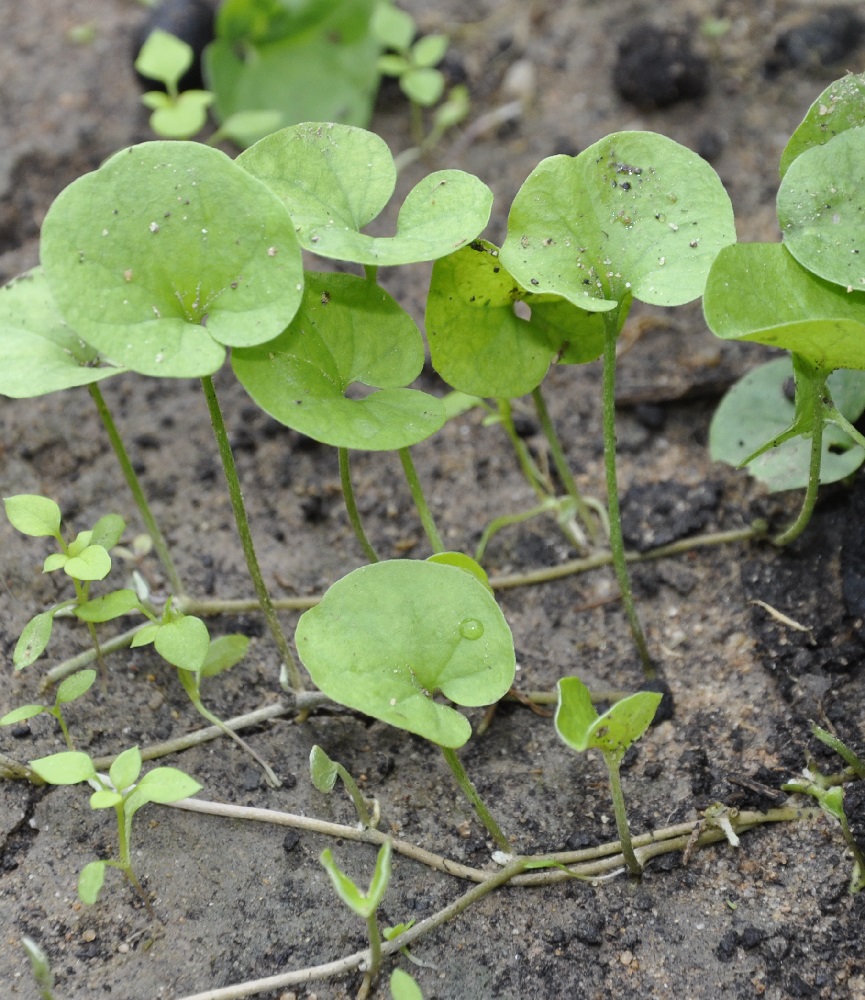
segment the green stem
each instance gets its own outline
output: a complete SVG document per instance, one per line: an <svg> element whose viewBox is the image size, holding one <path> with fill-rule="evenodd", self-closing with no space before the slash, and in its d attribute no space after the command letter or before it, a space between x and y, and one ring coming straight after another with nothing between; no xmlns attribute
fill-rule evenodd
<svg viewBox="0 0 865 1000"><path fill-rule="evenodd" d="M526 511L517 514L503 515L490 521L483 532L476 548L474 558L477 563L482 561L487 546L494 535L504 528L521 523L556 509L556 501L552 498L548 498L540 504Z"/></svg>
<svg viewBox="0 0 865 1000"><path fill-rule="evenodd" d="M222 720L204 706L200 699L196 699L190 695L190 699L199 714L213 725L217 727L230 738L257 762L264 772L268 784L275 789L281 787L282 783L270 766L251 746Z"/></svg>
<svg viewBox="0 0 865 1000"><path fill-rule="evenodd" d="M616 456L615 392L616 372L616 340L619 327L616 310L613 314L604 312L605 321L603 363L603 431L607 497L610 526L610 546L613 564L620 589L623 605L642 664L646 679L654 679L657 674L652 662L644 632L635 606L626 559L622 529L617 477Z"/></svg>
<svg viewBox="0 0 865 1000"><path fill-rule="evenodd" d="M145 528L150 537L167 577L173 593L179 595L183 593L183 587L169 551L167 544L150 508L119 433L97 383L91 383L88 387L106 431L125 480L144 523Z"/></svg>
<svg viewBox="0 0 865 1000"><path fill-rule="evenodd" d="M589 509L578 488L571 471L562 445L548 410L539 385L532 392L533 401L557 471L567 493L573 500L578 514L587 531L591 543L596 545L598 538L597 526L591 515Z"/></svg>
<svg viewBox="0 0 865 1000"><path fill-rule="evenodd" d="M356 537L369 561L373 563L378 562L379 558L374 548L370 542L364 530L359 511L357 507L351 479L348 449L340 447L338 451L340 476L344 500L349 520Z"/></svg>
<svg viewBox="0 0 865 1000"><path fill-rule="evenodd" d="M204 376L201 381L228 487L236 524L247 565L259 603L288 674L290 687L295 691L303 691L303 683L297 663L292 653L273 606L257 559L242 494L239 478L211 376Z"/></svg>
<svg viewBox="0 0 865 1000"><path fill-rule="evenodd" d="M507 399L497 399L499 420L513 447L523 474L529 484L541 500L548 498L552 492L551 488L545 483L544 478L535 464L524 441L519 436L516 431L513 419L511 402Z"/></svg>
<svg viewBox="0 0 865 1000"><path fill-rule="evenodd" d="M800 536L807 526L815 508L820 481L824 424L824 408L825 376L819 375L809 366L795 365L796 359L794 354L794 367L796 371L796 387L797 397L802 398L801 408L807 411L807 419L810 426L811 441L808 480L804 499L798 517L788 528L772 540L776 546L784 546L792 542Z"/></svg>
<svg viewBox="0 0 865 1000"><path fill-rule="evenodd" d="M435 523L423 492L422 486L408 448L409 447L399 448L399 455L403 470L414 502L426 534L434 553L440 553L446 550Z"/></svg>
<svg viewBox="0 0 865 1000"><path fill-rule="evenodd" d="M360 822L364 828L372 826L372 819L363 796L357 784L351 775L343 765L336 763L336 770L343 783L344 787L352 800Z"/></svg>
<svg viewBox="0 0 865 1000"><path fill-rule="evenodd" d="M465 770L456 753L452 748L442 746L441 748L446 761L452 772L459 787L473 806L478 816L493 838L498 848L508 854L514 853L509 842L487 808Z"/></svg>
<svg viewBox="0 0 865 1000"><path fill-rule="evenodd" d="M614 753L603 751L603 755L609 774L611 791L617 829L623 855L629 870L634 876L642 875L643 867L637 859L633 849L620 777L620 758Z"/></svg>
<svg viewBox="0 0 865 1000"><path fill-rule="evenodd" d="M375 913L372 913L367 919L368 936L370 945L370 957L369 966L367 972L370 982L374 981L381 967L382 961L382 952L381 937Z"/></svg>

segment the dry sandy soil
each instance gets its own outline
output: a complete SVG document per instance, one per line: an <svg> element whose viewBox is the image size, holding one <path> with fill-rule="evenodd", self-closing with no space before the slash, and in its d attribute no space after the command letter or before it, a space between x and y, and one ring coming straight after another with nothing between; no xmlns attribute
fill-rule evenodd
<svg viewBox="0 0 865 1000"><path fill-rule="evenodd" d="M513 65L532 68L524 114L504 127L443 146L400 178L403 189L431 168L458 166L478 174L497 195L488 237L501 242L510 199L541 157L578 150L620 128L658 130L708 156L731 193L741 239L773 239L778 157L789 134L826 83L864 61L849 25L824 3L717 0L498 3L412 2L421 26L453 33L452 71L468 78L473 120L512 99ZM864 898L847 895L850 866L837 826L821 817L759 829L691 856L668 855L649 866L642 878L497 891L413 947L424 968L411 967L428 1000L514 1000L519 997L668 998L865 998ZM364 947L363 926L336 902L317 857L326 845L361 882L372 872L373 848L277 827L153 807L140 813L134 863L153 901L155 919L116 874L92 908L76 902L76 876L85 863L113 851L111 816L91 811L82 787L47 789L12 780L0 782L0 997L37 997L19 939L28 934L51 956L58 1000L165 1000L332 960ZM634 568L636 587L653 650L675 699L675 715L652 730L626 760L624 782L635 833L693 819L711 803L760 810L785 800L778 788L805 764L811 718L831 727L860 752L863 746L863 482L827 490L811 528L788 552L757 544L707 548ZM0 49L0 279L6 280L37 262L39 225L54 195L117 148L150 138L129 63L130 38L145 14L132 0L4 1ZM749 524L758 514L783 524L799 498L766 496L742 474L709 462L707 424L722 389L759 357L715 343L696 308L635 312L623 335L619 441L627 536L634 548ZM305 763L315 742L355 772L381 804L383 829L460 862L488 866L487 840L432 746L363 717L322 711L300 726L284 717L246 735L282 778L281 789L269 789L256 766L229 741L211 742L170 759L202 782L204 798L352 823L349 801L313 790ZM191 593L241 598L250 592L199 387L129 376L111 380L104 389ZM267 580L276 596L316 595L363 560L342 508L335 454L264 418L226 371L217 379ZM595 845L616 837L602 760L567 752L547 719L509 703L461 756L520 850L535 852ZM87 393L80 390L26 402L0 400L0 483L3 495L31 492L53 496L75 530L113 510L141 528ZM578 672L592 687L635 689L641 674L609 569L499 594L518 652L520 689L552 689L558 677ZM503 436L468 414L414 451L448 546L470 552L488 519L534 502ZM168 739L200 725L168 665L146 649L112 655L108 682L68 711L81 748L96 756ZM10 657L23 623L58 596L57 580L40 575L43 546L0 523L0 640L4 657L0 712L35 698L45 668L87 647L84 631L60 622L46 660L16 676ZM645 19L682 31L706 57L703 94L653 111L624 100L612 85L619 41ZM354 467L367 529L383 556L425 557L427 548L394 456L358 455ZM603 496L598 365L550 373L549 401L581 488ZM279 700L276 651L257 614L214 618L213 633L240 631L254 637L249 658L206 692L210 707L225 718ZM382 913L388 923L424 918L467 890L461 881L399 857ZM552 566L574 556L551 521L534 521L498 535L486 558L494 574ZM0 735L1 753L23 762L63 748L58 730L46 716ZM817 12L844 44L838 52L775 43ZM362 977L352 974L262 994L269 998L354 997ZM384 277L401 302L420 317L429 270L419 267ZM396 152L408 146L406 107L388 98L372 123ZM753 600L766 602L807 627L802 633L774 619ZM730 19L727 33L708 40L699 27L717 16ZM639 60L636 89L652 86L652 65ZM523 430L538 453L544 444L527 411ZM93 40L76 45L69 32L92 24ZM862 837L862 808L850 794L851 821ZM429 371L421 386L444 391Z"/></svg>

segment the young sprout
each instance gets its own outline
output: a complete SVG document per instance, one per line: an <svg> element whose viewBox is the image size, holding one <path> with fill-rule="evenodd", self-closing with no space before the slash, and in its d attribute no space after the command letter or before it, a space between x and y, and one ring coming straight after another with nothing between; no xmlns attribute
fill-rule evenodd
<svg viewBox="0 0 865 1000"><path fill-rule="evenodd" d="M51 715L57 720L69 750L74 750L74 745L63 714L62 706L76 700L88 691L95 681L97 674L95 670L86 669L77 672L66 678L58 685L53 706L34 704L22 705L0 717L0 726L10 725L28 720L44 713Z"/></svg>
<svg viewBox="0 0 865 1000"><path fill-rule="evenodd" d="M61 533L62 516L59 506L51 499L37 495L22 494L4 498L6 515L14 528L28 536L54 538L60 551L47 556L43 565L43 572L63 571L72 581L76 598L61 602L30 620L22 632L13 654L13 662L17 670L30 665L43 653L49 641L56 615L67 608L87 622L91 640L101 666L105 671L94 623L108 618L91 618L79 612L92 606L90 588L92 583L104 579L110 571L112 563L109 551L117 544L125 529L125 522L117 515L107 515L99 519L91 530L82 531L68 543ZM117 613L126 613L127 608Z"/></svg>
<svg viewBox="0 0 865 1000"><path fill-rule="evenodd" d="M558 680L558 703L554 720L557 733L564 742L579 752L592 748L600 750L608 770L617 828L624 858L630 872L638 877L644 869L633 849L620 778L620 764L627 749L642 736L651 723L662 698L662 694L651 692L639 692L616 703L605 713L599 716L592 703L589 690L576 676Z"/></svg>
<svg viewBox="0 0 865 1000"><path fill-rule="evenodd" d="M332 791L338 777L342 779L344 786L356 809L360 823L363 828L375 828L379 817L378 802L373 800L373 813L371 817L367 803L354 779L344 766L332 760L321 747L314 745L310 752L310 774L313 785L321 792L328 793Z"/></svg>
<svg viewBox="0 0 865 1000"><path fill-rule="evenodd" d="M54 978L47 955L41 947L30 937L25 936L20 940L30 962L32 973L40 992L40 1000L54 1000Z"/></svg>
<svg viewBox="0 0 865 1000"><path fill-rule="evenodd" d="M377 921L376 914L386 892L390 878L391 870L392 842L389 838L382 845L379 851L369 890L364 894L347 875L337 866L329 849L322 852L319 860L326 870L339 897L354 913L366 920L368 937L370 946L370 960L357 998L367 997L371 985L379 972L382 960L381 947L381 936Z"/></svg>
<svg viewBox="0 0 865 1000"><path fill-rule="evenodd" d="M135 69L144 77L165 84L165 92L157 90L144 93L141 98L143 104L151 110L150 125L155 133L169 139L190 139L202 130L207 118L207 108L213 103L214 97L209 91L199 90L179 91L178 86L180 80L191 66L194 58L193 48L181 39L158 28L152 32L143 45L135 62Z"/></svg>
<svg viewBox="0 0 865 1000"><path fill-rule="evenodd" d="M70 785L86 781L95 789L89 800L92 809L114 808L116 814L119 850L117 859L91 861L81 871L78 882L78 895L83 904L93 904L99 896L108 866L119 869L138 892L151 912L150 902L133 870L131 858L131 831L133 818L140 808L148 802L170 803L196 794L203 787L184 772L172 767L158 767L139 778L142 762L138 747L132 747L119 755L111 765L108 775L98 774L90 757L81 751L66 751L31 761L32 770L49 785Z"/></svg>

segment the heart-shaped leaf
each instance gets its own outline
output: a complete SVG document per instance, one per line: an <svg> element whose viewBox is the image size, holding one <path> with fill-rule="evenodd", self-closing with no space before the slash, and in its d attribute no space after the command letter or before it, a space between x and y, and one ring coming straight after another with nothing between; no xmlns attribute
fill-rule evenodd
<svg viewBox="0 0 865 1000"><path fill-rule="evenodd" d="M204 622L195 616L187 615L173 621L159 625L153 641L157 652L171 664L181 669L195 672L201 669L205 661L210 643L209 633Z"/></svg>
<svg viewBox="0 0 865 1000"><path fill-rule="evenodd" d="M772 360L747 374L725 395L714 414L710 427L709 444L712 459L738 467L765 443L781 435L795 422L795 406L785 390L793 376L793 366L789 357ZM803 488L808 485L811 444L810 438L800 434L755 457L746 467L750 474L765 484L773 492ZM830 423L824 427L820 473L820 483L831 483L847 477L860 466L865 458L865 450L859 446L841 429ZM865 372L842 370L831 374L826 382L834 403L846 419L854 423L865 409Z"/></svg>
<svg viewBox="0 0 865 1000"><path fill-rule="evenodd" d="M448 384L468 394L509 399L531 392L543 379L553 358L561 352L561 361L576 363L591 361L599 356L603 348L603 320L597 315L578 308L559 296L537 295L523 289L500 262L498 248L484 240L475 240L469 246L435 262L426 309L426 328L433 365ZM524 302L531 315L527 318L515 314L515 303Z"/></svg>
<svg viewBox="0 0 865 1000"><path fill-rule="evenodd" d="M273 193L219 151L193 142L152 142L129 148L111 157L99 170L81 177L59 194L43 224L41 254L49 286L65 319L84 339L113 360L145 374L188 377L212 374L223 363L226 345L243 346L266 342L279 334L297 311L303 286L300 253L290 216Z"/></svg>
<svg viewBox="0 0 865 1000"><path fill-rule="evenodd" d="M524 182L512 205L501 261L525 289L559 295L586 310L607 311L631 296L647 303L670 306L687 302L701 295L712 260L721 248L735 241L732 206L719 178L707 161L670 139L650 132L619 132L606 137L574 157L559 155L543 160Z"/></svg>
<svg viewBox="0 0 865 1000"><path fill-rule="evenodd" d="M118 373L124 369L101 358L96 350L83 342L67 325L56 305L41 268L34 268L5 285L0 290L0 394L15 398L29 398L64 389L92 383Z"/></svg>
<svg viewBox="0 0 865 1000"><path fill-rule="evenodd" d="M588 688L575 676L558 680L558 703L554 720L557 733L564 742L579 752L593 747L620 759L631 745L642 736L651 723L662 698L661 694L653 692L640 692L620 700L600 717L592 704Z"/></svg>
<svg viewBox="0 0 865 1000"><path fill-rule="evenodd" d="M850 292L816 276L803 266L780 244L735 244L722 250L712 267L707 283L703 302L706 321L714 333L723 339L754 341L786 349L803 357L823 371L841 368L865 369L865 292Z"/></svg>
<svg viewBox="0 0 865 1000"><path fill-rule="evenodd" d="M427 438L446 422L442 401L422 392L401 387L416 378L423 366L423 343L418 329L406 312L376 284L351 275L309 273L300 312L281 336L265 346L232 351L232 363L236 376L256 402L274 418L316 440L339 447L373 450L390 450L405 447ZM348 398L346 394L354 382L381 390L359 398Z"/></svg>
<svg viewBox="0 0 865 1000"><path fill-rule="evenodd" d="M848 74L827 87L813 103L801 123L793 133L782 154L780 162L780 173L783 178L792 162L804 151L818 145L825 145L841 132L862 125L865 118L865 74Z"/></svg>
<svg viewBox="0 0 865 1000"><path fill-rule="evenodd" d="M395 189L396 169L387 145L377 136L361 129L329 123L308 123L287 128L264 138L240 156L236 162L266 183L285 202L303 246L321 256L371 265L395 265L439 258L472 241L488 223L493 194L477 177L457 170L442 170L425 177L409 193L400 209L395 237L375 237L359 232L383 210Z"/></svg>
<svg viewBox="0 0 865 1000"><path fill-rule="evenodd" d="M865 126L844 130L824 145L818 145L804 151L791 162L781 183L777 198L777 211L785 246L800 263L818 276L852 291L865 291L865 233L862 222L865 211Z"/></svg>
<svg viewBox="0 0 865 1000"><path fill-rule="evenodd" d="M469 738L472 730L465 716L433 699L438 691L457 704L468 706L486 705L502 697L514 681L515 661L512 636L500 610L484 584L461 568L429 562L397 560L373 564L354 571L329 588L320 604L302 615L295 634L298 652L317 686L333 700L447 747L461 747Z"/></svg>
<svg viewBox="0 0 865 1000"><path fill-rule="evenodd" d="M111 558L102 545L88 545L81 552L65 561L63 569L68 576L80 581L96 581L104 579L111 570Z"/></svg>

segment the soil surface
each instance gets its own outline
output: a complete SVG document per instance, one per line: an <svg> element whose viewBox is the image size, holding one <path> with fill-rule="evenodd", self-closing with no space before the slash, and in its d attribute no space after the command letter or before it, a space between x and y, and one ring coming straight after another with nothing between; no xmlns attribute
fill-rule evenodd
<svg viewBox="0 0 865 1000"><path fill-rule="evenodd" d="M432 168L462 167L479 175L497 195L487 238L502 242L510 200L531 169L547 154L576 152L613 130L651 128L707 155L732 195L741 240L777 239L774 208L778 160L787 137L827 82L863 64L856 17L829 4L752 1L412 2L421 26L453 35L449 71L472 90L472 116L466 131L400 177L402 191ZM821 817L758 829L690 856L668 855L650 864L642 879L502 889L415 945L416 976L428 1000L582 996L596 998L865 998L864 897L847 895L851 864L836 824ZM150 806L138 815L134 860L157 917L113 871L93 908L76 901L77 872L117 848L111 815L90 810L86 788L40 788L3 780L0 791L0 997L38 996L19 939L29 934L51 957L58 1000L166 1000L336 959L364 947L364 926L338 903L317 858L325 846L363 884L372 872L374 848L273 826ZM652 729L626 759L623 780L634 833L692 819L717 800L740 809L767 808L785 800L777 790L815 754L827 772L839 767L809 736L809 719L819 721L861 752L865 744L863 479L826 490L808 533L785 552L760 543L706 548L634 567L635 585L652 649L675 699L675 716ZM146 13L131 0L6 1L0 43L0 280L37 263L39 226L52 197L119 147L150 138L130 65L130 39ZM627 540L636 550L702 532L739 528L761 515L779 526L795 512L799 496L768 497L742 474L709 462L707 425L721 391L763 354L720 344L706 331L698 307L635 311L622 336L619 440ZM355 714L320 712L301 725L281 718L245 734L284 782L272 790L253 761L228 740L210 742L169 759L202 782L202 798L352 823L350 802L312 789L306 763L313 743L347 766L381 803L382 829L460 862L490 867L490 844L433 746ZM193 381L160 382L130 375L108 381L103 388L191 594L242 598L251 595L201 392ZM265 418L226 371L217 378L266 578L275 596L315 595L363 560L341 504L336 455ZM550 720L510 702L460 757L521 852L577 848L616 839L606 774L596 753L576 757L559 742ZM0 482L3 494L40 493L56 498L72 531L113 510L142 530L91 402L84 389L23 402L0 400ZM642 676L609 568L498 595L516 642L521 690L552 689L558 677L577 673L593 688L635 690ZM489 519L535 502L502 433L470 413L413 451L447 545L470 553ZM148 648L111 655L107 684L70 707L67 716L80 748L95 756L180 735L201 725L171 669ZM0 641L5 661L0 713L36 699L45 668L87 648L86 630L61 620L44 661L16 675L10 656L25 621L61 596L61 580L40 574L46 546L17 532L0 523ZM367 531L383 557L425 557L428 549L394 455L357 454L352 465ZM553 370L546 383L548 399L580 486L588 495L603 496L598 365ZM206 689L206 703L224 719L279 700L278 657L259 614L214 617L212 633L244 632L254 638L246 661ZM388 924L426 917L466 891L468 884L399 857L381 915ZM489 545L487 568L496 575L556 565L575 556L550 518L506 529ZM25 762L64 748L50 717L0 732L1 753ZM407 107L387 88L372 126L398 151L409 146ZM353 974L264 994L268 999L354 997L362 976ZM392 293L420 318L429 268L417 267L383 276ZM519 95L525 101L521 115L487 132L470 124ZM545 448L531 410L519 402L522 430L538 456ZM639 54L647 19L667 34L664 45ZM850 795L851 825L863 835L862 796ZM728 30L707 38L708 19L724 17ZM160 566L150 557L141 566L159 586ZM767 604L805 627L802 631L769 614ZM130 568L118 562L110 580L120 586ZM430 371L420 386L445 391ZM388 996L384 978L372 995Z"/></svg>

